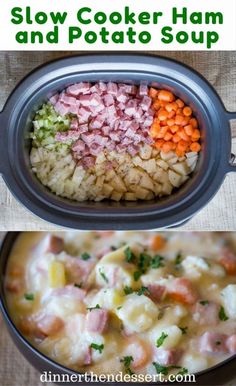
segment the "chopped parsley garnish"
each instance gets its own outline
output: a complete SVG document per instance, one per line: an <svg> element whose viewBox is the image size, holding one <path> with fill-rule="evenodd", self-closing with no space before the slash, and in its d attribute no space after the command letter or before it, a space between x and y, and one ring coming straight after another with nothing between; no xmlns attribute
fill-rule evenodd
<svg viewBox="0 0 236 386"><path fill-rule="evenodd" d="M25 293L24 296L25 299L29 301L33 301L34 299L34 294L32 293Z"/></svg>
<svg viewBox="0 0 236 386"><path fill-rule="evenodd" d="M188 327L179 327L182 332L183 336L185 334L187 334Z"/></svg>
<svg viewBox="0 0 236 386"><path fill-rule="evenodd" d="M75 282L74 287L81 288L82 288L83 283L82 282L80 283L76 283Z"/></svg>
<svg viewBox="0 0 236 386"><path fill-rule="evenodd" d="M102 270L103 269L99 268L99 272L101 276L106 283L109 283L108 279L105 274Z"/></svg>
<svg viewBox="0 0 236 386"><path fill-rule="evenodd" d="M89 254L86 252L85 252L81 254L81 259L83 260L87 260L91 258L90 254Z"/></svg>
<svg viewBox="0 0 236 386"><path fill-rule="evenodd" d="M116 308L118 309L116 310L120 310L122 307L122 306L120 306Z"/></svg>
<svg viewBox="0 0 236 386"><path fill-rule="evenodd" d="M222 321L227 321L229 319L225 312L224 308L222 305L219 312L219 319Z"/></svg>
<svg viewBox="0 0 236 386"><path fill-rule="evenodd" d="M87 310L92 311L90 310L99 309L101 308L99 304L95 304L97 305L94 307L87 307Z"/></svg>
<svg viewBox="0 0 236 386"><path fill-rule="evenodd" d="M133 275L135 281L138 281L142 274L142 272L140 271L135 271Z"/></svg>
<svg viewBox="0 0 236 386"><path fill-rule="evenodd" d="M188 374L188 369L183 367L177 374L178 375L183 375Z"/></svg>
<svg viewBox="0 0 236 386"><path fill-rule="evenodd" d="M158 339L157 338L156 345L158 349L164 342L164 341L168 336L168 334L164 333L163 331L161 335Z"/></svg>
<svg viewBox="0 0 236 386"><path fill-rule="evenodd" d="M164 366L158 363L154 362L152 363L156 370L157 374L169 375L170 370L175 369L180 369L178 373L176 374L181 375L188 374L188 369L186 368L181 368L181 366Z"/></svg>
<svg viewBox="0 0 236 386"><path fill-rule="evenodd" d="M124 290L125 295L128 295L133 293L134 291L131 287L127 286L126 287L125 285Z"/></svg>
<svg viewBox="0 0 236 386"><path fill-rule="evenodd" d="M175 265L178 266L181 264L183 257L181 253L178 253L175 259Z"/></svg>
<svg viewBox="0 0 236 386"><path fill-rule="evenodd" d="M130 247L127 247L124 251L125 257L126 259L125 260L129 263L134 263L136 258L134 253L132 251Z"/></svg>
<svg viewBox="0 0 236 386"><path fill-rule="evenodd" d="M110 246L111 251L116 251L117 249L117 247L115 246Z"/></svg>
<svg viewBox="0 0 236 386"><path fill-rule="evenodd" d="M150 292L148 288L143 286L137 291L137 295L139 296L144 295L150 295Z"/></svg>
<svg viewBox="0 0 236 386"><path fill-rule="evenodd" d="M139 256L138 265L138 267L141 272L141 273L145 273L150 266L151 260L152 259L151 256L145 253L141 253Z"/></svg>
<svg viewBox="0 0 236 386"><path fill-rule="evenodd" d="M94 349L95 350L99 351L100 355L101 354L103 349L104 349L104 344L99 345L95 343L91 343L90 347Z"/></svg>
<svg viewBox="0 0 236 386"><path fill-rule="evenodd" d="M151 268L155 268L153 269L164 267L164 262L163 264L164 258L165 257L158 255L156 255L152 258L151 263Z"/></svg>
<svg viewBox="0 0 236 386"><path fill-rule="evenodd" d="M209 304L209 301L207 300L203 300L198 302L200 303L200 304L204 306Z"/></svg>
<svg viewBox="0 0 236 386"><path fill-rule="evenodd" d="M131 362L134 360L132 356L124 356L121 360L120 358L120 362L124 364L124 366L126 373L128 373L130 375L134 374L130 368Z"/></svg>

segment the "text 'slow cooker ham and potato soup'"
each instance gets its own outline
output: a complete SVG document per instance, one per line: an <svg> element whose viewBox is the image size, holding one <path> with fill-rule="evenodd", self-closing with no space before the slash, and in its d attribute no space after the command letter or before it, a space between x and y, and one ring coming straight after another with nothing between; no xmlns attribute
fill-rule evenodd
<svg viewBox="0 0 236 386"><path fill-rule="evenodd" d="M18 238L9 257L5 281L6 298L11 317L19 330L36 348L57 362L74 370L84 372L92 371L98 374L134 373L151 374L162 373L166 375L171 372L194 373L208 368L236 354L236 270L235 235L215 233L141 232L66 232L58 234L22 233Z"/></svg>
<svg viewBox="0 0 236 386"><path fill-rule="evenodd" d="M87 82L81 82L70 86L50 98L47 103L42 106L35 116L33 123L31 158L32 169L42 184L46 186L55 194L77 201L110 199L114 201L126 200L127 201L146 200L169 195L189 179L196 166L201 147L200 142L200 133L197 119L193 117L191 108L169 91L152 88L144 84L138 86L111 82L106 83L102 82L91 84Z"/></svg>

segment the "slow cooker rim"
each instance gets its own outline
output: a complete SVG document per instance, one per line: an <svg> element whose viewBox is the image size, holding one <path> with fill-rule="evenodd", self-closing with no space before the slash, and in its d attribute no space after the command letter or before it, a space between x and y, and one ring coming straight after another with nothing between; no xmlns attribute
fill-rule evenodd
<svg viewBox="0 0 236 386"><path fill-rule="evenodd" d="M79 372L71 370L71 369L58 363L41 352L30 343L21 333L17 328L14 323L9 313L5 296L4 283L4 276L7 265L7 261L16 241L20 234L25 232L7 232L4 238L0 244L0 306L6 325L16 337L20 342L24 346L25 346L37 357L56 368L64 372L64 371L70 374L84 374ZM195 373L196 377L205 375L223 367L227 364L236 360L236 353L234 355L215 365L205 370ZM8 251L4 260L2 262L2 254L3 256L5 246L9 241L10 247ZM143 384L153 386L157 384L161 384L161 382L152 383L148 382L144 382ZM114 385L120 384L118 382L108 383ZM134 385L139 385L140 383L131 383ZM4 264L4 267L1 265ZM28 360L27 361L31 364Z"/></svg>

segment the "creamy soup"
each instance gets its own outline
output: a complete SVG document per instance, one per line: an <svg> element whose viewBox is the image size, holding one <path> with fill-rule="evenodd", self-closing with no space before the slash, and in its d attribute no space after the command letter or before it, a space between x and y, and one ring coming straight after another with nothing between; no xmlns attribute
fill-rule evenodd
<svg viewBox="0 0 236 386"><path fill-rule="evenodd" d="M6 296L10 314L15 324L22 334L40 351L57 362L77 371L87 372L92 371L98 374L113 374L122 373L150 374L174 372L193 373L206 369L222 361L236 353L236 256L234 250L234 234L177 232L123 232L62 232L54 234L42 233L23 233L18 237L9 258L5 282Z"/></svg>

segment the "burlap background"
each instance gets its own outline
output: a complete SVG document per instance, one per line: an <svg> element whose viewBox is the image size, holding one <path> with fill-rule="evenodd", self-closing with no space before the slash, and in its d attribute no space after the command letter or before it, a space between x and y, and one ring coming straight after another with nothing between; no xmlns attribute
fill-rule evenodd
<svg viewBox="0 0 236 386"><path fill-rule="evenodd" d="M200 72L207 78L216 89L223 100L226 107L229 111L236 111L236 51L234 52L157 52L155 53L177 59L191 66ZM232 173L226 177L222 187L209 205L205 208L183 227L183 229L197 230L224 229L236 229L236 174ZM7 97L18 81L30 71L39 65L53 59L74 54L76 54L71 52L0 52L0 109L4 104ZM1 177L0 178L0 230L38 230L55 229L55 226L37 218L21 206L10 193ZM233 139L233 149L236 153L236 138ZM233 130L236 137L236 121Z"/></svg>
<svg viewBox="0 0 236 386"><path fill-rule="evenodd" d="M1 312L0 315L0 386L54 386L50 383L40 383L40 375L26 360L20 353L13 343L10 337L5 324L2 319ZM231 382L224 385L226 386L236 386L236 370L235 373L235 379ZM4 236L4 232L0 232L0 244ZM214 385L217 386L217 378Z"/></svg>

